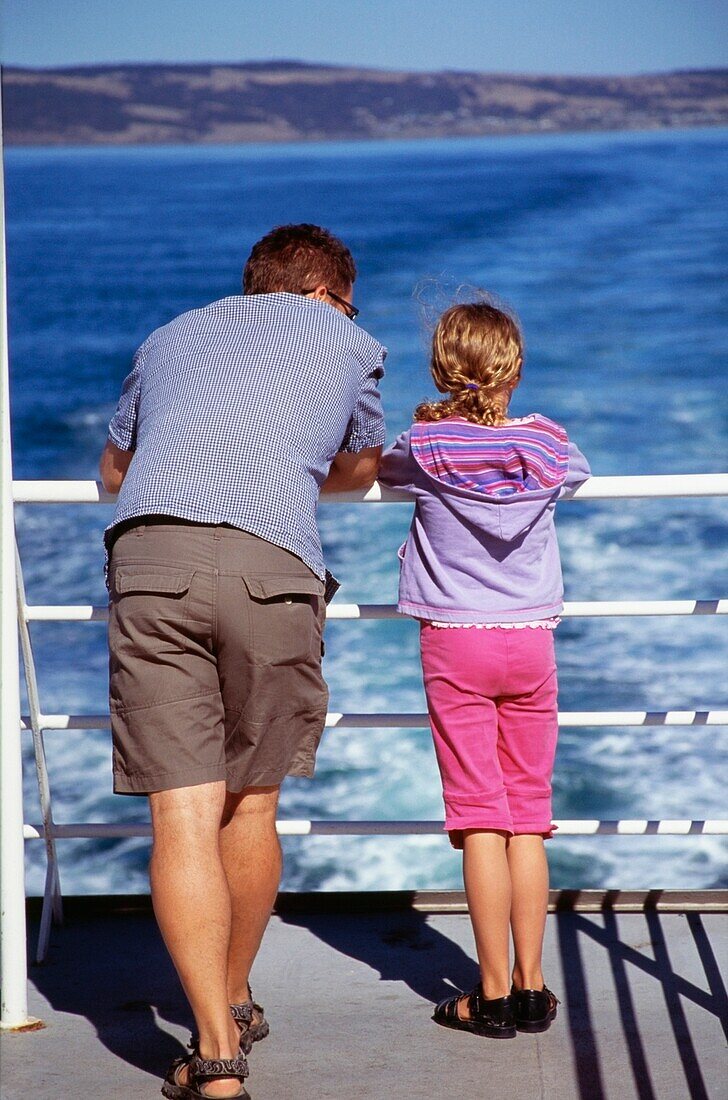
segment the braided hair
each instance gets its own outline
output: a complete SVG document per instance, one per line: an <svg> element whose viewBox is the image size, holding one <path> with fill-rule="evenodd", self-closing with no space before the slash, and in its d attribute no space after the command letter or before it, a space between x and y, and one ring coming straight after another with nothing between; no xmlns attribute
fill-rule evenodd
<svg viewBox="0 0 728 1100"><path fill-rule="evenodd" d="M511 392L520 379L523 356L523 339L516 319L486 301L452 306L441 317L433 334L432 343L431 372L438 390L448 396L438 401L426 401L417 406L414 415L415 421L437 421L454 415L475 423L491 426L505 422Z"/></svg>

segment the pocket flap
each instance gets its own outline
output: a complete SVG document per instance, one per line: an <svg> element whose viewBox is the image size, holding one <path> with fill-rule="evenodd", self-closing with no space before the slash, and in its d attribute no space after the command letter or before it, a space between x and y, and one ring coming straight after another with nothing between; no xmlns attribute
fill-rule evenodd
<svg viewBox="0 0 728 1100"><path fill-rule="evenodd" d="M142 593L181 595L189 589L193 575L192 572L175 574L167 573L141 573L134 570L125 570L121 568L116 571L114 581L115 589L119 594Z"/></svg>
<svg viewBox="0 0 728 1100"><path fill-rule="evenodd" d="M265 600L288 596L292 597L302 595L323 597L323 583L315 577L295 576L288 574L269 574L242 578L252 598Z"/></svg>

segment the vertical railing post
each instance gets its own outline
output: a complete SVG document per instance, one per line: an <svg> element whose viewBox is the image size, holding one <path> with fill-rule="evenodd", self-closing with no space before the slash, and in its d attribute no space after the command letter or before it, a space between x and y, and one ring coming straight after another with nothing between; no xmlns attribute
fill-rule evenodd
<svg viewBox="0 0 728 1100"><path fill-rule="evenodd" d="M54 830L51 794L44 740L44 732L41 725L41 707L31 637L26 615L27 604L20 556L16 549L17 611L21 650L26 683L29 718L31 729L47 859L47 869L42 910L36 948L36 963L46 962L50 939L52 917L60 924L62 919L62 900Z"/></svg>
<svg viewBox="0 0 728 1100"><path fill-rule="evenodd" d="M12 456L10 430L4 187L4 170L2 160L2 97L0 92L0 458L0 707L0 1028L11 1029L33 1026L28 1014L27 991L27 953L25 900L23 818L23 796L20 715L14 514L12 490Z"/></svg>

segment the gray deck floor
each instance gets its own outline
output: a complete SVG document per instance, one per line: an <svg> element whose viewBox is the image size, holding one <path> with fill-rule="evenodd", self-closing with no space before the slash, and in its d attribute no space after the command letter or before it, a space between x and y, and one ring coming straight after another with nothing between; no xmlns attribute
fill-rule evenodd
<svg viewBox="0 0 728 1100"><path fill-rule="evenodd" d="M497 1042L445 1030L430 1022L432 1003L455 987L470 988L477 976L467 915L406 911L344 916L328 914L275 916L255 968L254 987L271 1020L272 1036L253 1050L248 1088L254 1100L374 1100L517 1097L527 1100L674 1100L728 1097L728 1072L724 1029L728 1004L718 965L726 956L726 917L711 913L561 914L549 917L545 953L547 980L562 1001L557 1022L547 1034ZM155 1097L169 1060L181 1053L190 1031L188 1010L151 915L140 913L77 916L55 934L49 963L31 969L31 1011L48 1025L42 1032L2 1035L2 1100L72 1100L89 1097L135 1100Z"/></svg>

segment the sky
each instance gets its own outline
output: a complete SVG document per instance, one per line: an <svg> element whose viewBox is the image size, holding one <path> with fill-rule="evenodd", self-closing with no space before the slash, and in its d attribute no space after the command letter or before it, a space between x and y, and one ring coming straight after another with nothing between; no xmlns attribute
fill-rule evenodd
<svg viewBox="0 0 728 1100"><path fill-rule="evenodd" d="M728 0L332 0L0 0L1 58L3 64L36 67L113 62L185 62L293 59L391 69L424 70L450 69L522 73L627 74L685 68L724 67L728 62Z"/></svg>

